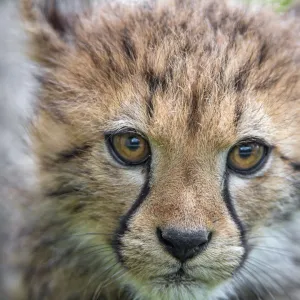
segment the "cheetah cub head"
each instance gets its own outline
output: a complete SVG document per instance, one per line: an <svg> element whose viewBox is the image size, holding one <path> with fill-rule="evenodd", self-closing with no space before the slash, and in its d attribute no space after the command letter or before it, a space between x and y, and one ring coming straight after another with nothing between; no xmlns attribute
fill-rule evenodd
<svg viewBox="0 0 300 300"><path fill-rule="evenodd" d="M231 280L247 281L253 272L259 272L258 265L250 254L267 248L263 230L292 217L298 206L300 143L299 127L300 123L299 50L290 30L284 28L275 17L259 13L253 14L228 6L220 1L157 1L131 4L117 3L76 6L77 10L70 10L67 1L36 1L23 0L23 9L30 37L30 56L40 67L37 115L33 123L32 139L39 167L39 176L47 215L41 223L45 235L53 230L56 249L72 249L69 253L75 269L82 263L85 267L85 275L75 273L71 276L89 280L94 293L100 282L105 290L112 284L119 289L128 289L151 299L188 299L201 295L205 298L220 285Z"/></svg>

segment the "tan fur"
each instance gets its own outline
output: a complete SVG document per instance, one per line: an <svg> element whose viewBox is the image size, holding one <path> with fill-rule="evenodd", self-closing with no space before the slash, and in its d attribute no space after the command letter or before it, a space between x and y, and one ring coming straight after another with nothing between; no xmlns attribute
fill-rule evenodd
<svg viewBox="0 0 300 300"><path fill-rule="evenodd" d="M130 299L142 294L141 299L190 299L186 296L182 298L180 292L189 295L189 289L199 288L199 299L208 297L207 292L229 278L239 266L246 251L241 243L240 232L224 201L223 194L226 157L230 148L243 138L253 136L262 138L275 147L265 169L250 178L240 178L233 174L228 182L236 213L246 227L246 239L255 234L255 228L274 222L275 218L293 211L297 207L296 184L299 177L291 165L300 161L299 116L299 69L300 56L298 44L293 32L271 14L263 13L252 14L228 6L221 1L160 1L146 4L103 4L76 16L65 18L64 31L55 31L44 14L28 0L21 0L31 38L30 55L43 69L37 115L33 123L32 136L38 166L42 200L34 205L40 220L29 225L22 238L33 253L24 268L24 299ZM107 149L104 137L106 132L117 131L125 127L134 128L150 140L152 154L150 188L149 194L129 220L128 229L122 237L121 251L124 261L119 263L114 247L115 235L121 218L131 207L143 188L147 173L144 167L124 167L114 160ZM157 239L156 228L169 226L189 230L204 228L213 232L213 238L206 251L187 263L186 271L191 277L184 282L165 282L162 277L178 267L179 263L165 251ZM67 155L75 149L79 149L75 155Z"/></svg>

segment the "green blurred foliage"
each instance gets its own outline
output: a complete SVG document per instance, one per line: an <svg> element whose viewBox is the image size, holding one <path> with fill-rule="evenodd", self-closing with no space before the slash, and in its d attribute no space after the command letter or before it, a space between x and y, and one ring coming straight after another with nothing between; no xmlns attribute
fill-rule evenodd
<svg viewBox="0 0 300 300"><path fill-rule="evenodd" d="M292 0L244 0L249 3L262 4L272 5L273 9L279 12L283 12L287 10L291 5L294 1Z"/></svg>

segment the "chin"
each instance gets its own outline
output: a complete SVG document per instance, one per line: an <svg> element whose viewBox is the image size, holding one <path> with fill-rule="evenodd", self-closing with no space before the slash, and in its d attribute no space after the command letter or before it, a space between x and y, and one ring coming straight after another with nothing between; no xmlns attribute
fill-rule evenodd
<svg viewBox="0 0 300 300"><path fill-rule="evenodd" d="M179 280L169 281L163 281L156 280L158 281L153 282L148 285L145 285L143 288L139 289L139 293L142 297L143 300L145 298L151 300L185 300L194 299L192 300L206 299L208 298L211 290L208 286L204 285L200 282L184 280L180 281ZM139 300L139 297L135 298Z"/></svg>
<svg viewBox="0 0 300 300"><path fill-rule="evenodd" d="M221 284L219 283L205 283L201 280L182 273L180 272L169 274L169 275L157 277L147 281L143 282L131 278L132 286L135 291L132 298L135 300L141 299L154 300L194 300L209 299L209 295Z"/></svg>

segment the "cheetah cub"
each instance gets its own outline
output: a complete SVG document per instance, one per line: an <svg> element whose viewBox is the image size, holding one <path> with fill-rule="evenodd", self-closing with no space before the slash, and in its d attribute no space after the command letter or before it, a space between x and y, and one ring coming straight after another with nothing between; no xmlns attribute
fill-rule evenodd
<svg viewBox="0 0 300 300"><path fill-rule="evenodd" d="M40 197L29 201L26 226L21 229L17 254L27 252L27 258L20 266L22 277L17 299L105 300L274 299L300 299L297 289L300 281L300 133L300 52L297 25L289 26L290 21L269 12L252 12L220 0L152 1L79 1L21 0L21 10L29 38L28 47L29 56L39 68L37 77L40 84L36 93L37 105L30 132L37 169Z"/></svg>

